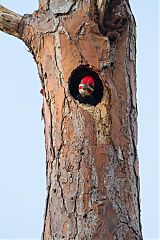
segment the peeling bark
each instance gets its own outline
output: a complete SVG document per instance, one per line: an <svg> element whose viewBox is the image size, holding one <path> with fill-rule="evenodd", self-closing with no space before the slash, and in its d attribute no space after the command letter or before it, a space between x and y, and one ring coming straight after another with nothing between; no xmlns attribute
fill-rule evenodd
<svg viewBox="0 0 160 240"><path fill-rule="evenodd" d="M142 239L140 219L139 190L138 160L136 147L137 141L137 125L136 80L135 65L136 61L135 44L136 37L135 28L135 22L127 0L94 1L78 0L58 1L52 0L39 0L39 10L30 15L25 15L21 23L21 29L22 39L29 48L37 64L42 85L43 101L43 112L45 127L47 194L44 227L42 239L46 240L57 239L75 239L98 240L102 239L115 240ZM96 72L102 81L104 89L102 101L95 106L81 104L71 96L68 87L71 73L80 66L87 66Z"/></svg>

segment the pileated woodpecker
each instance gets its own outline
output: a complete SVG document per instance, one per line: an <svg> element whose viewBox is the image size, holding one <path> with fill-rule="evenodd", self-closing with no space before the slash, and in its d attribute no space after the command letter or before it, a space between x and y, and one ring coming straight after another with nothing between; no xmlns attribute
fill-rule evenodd
<svg viewBox="0 0 160 240"><path fill-rule="evenodd" d="M78 87L79 92L79 96L78 94L77 99L78 99L80 103L90 104L91 105L95 105L97 104L96 100L93 96L92 93L94 92L95 82L94 78L90 76L87 76L83 77Z"/></svg>

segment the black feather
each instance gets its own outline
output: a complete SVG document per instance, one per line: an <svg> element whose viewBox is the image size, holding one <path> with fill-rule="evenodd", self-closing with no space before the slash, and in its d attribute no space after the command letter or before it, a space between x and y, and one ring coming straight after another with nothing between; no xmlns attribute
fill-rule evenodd
<svg viewBox="0 0 160 240"><path fill-rule="evenodd" d="M97 105L97 101L96 100L92 95L88 96L82 97L80 93L79 96L78 94L76 98L80 103L89 104L95 106Z"/></svg>

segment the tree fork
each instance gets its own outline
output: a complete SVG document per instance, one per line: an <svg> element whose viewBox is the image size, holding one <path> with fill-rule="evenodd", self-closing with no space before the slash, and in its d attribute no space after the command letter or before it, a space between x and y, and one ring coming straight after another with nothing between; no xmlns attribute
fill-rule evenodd
<svg viewBox="0 0 160 240"><path fill-rule="evenodd" d="M142 239L140 219L138 160L136 147L137 141L137 129L136 76L135 71L136 55L135 42L136 38L134 18L127 0L89 1L83 0L57 1L39 0L39 10L22 18L18 17L19 21L18 26L21 38L29 48L35 59L42 84L43 102L43 113L45 125L46 162L47 182L47 196L43 236L43 240L60 239L108 239L126 240L131 239ZM95 106L82 104L72 96L69 87L72 76L77 71L77 77L86 71L91 71L98 75L103 85L103 99ZM1 30L17 36L17 24L6 31L5 25L0 17Z"/></svg>

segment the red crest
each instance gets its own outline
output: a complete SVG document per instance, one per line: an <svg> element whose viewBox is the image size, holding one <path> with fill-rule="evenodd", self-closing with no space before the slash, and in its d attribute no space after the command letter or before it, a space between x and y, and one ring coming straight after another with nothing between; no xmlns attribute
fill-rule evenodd
<svg viewBox="0 0 160 240"><path fill-rule="evenodd" d="M81 82L82 84L86 84L92 86L94 86L94 81L93 77L89 76L84 76L86 77L82 78Z"/></svg>

